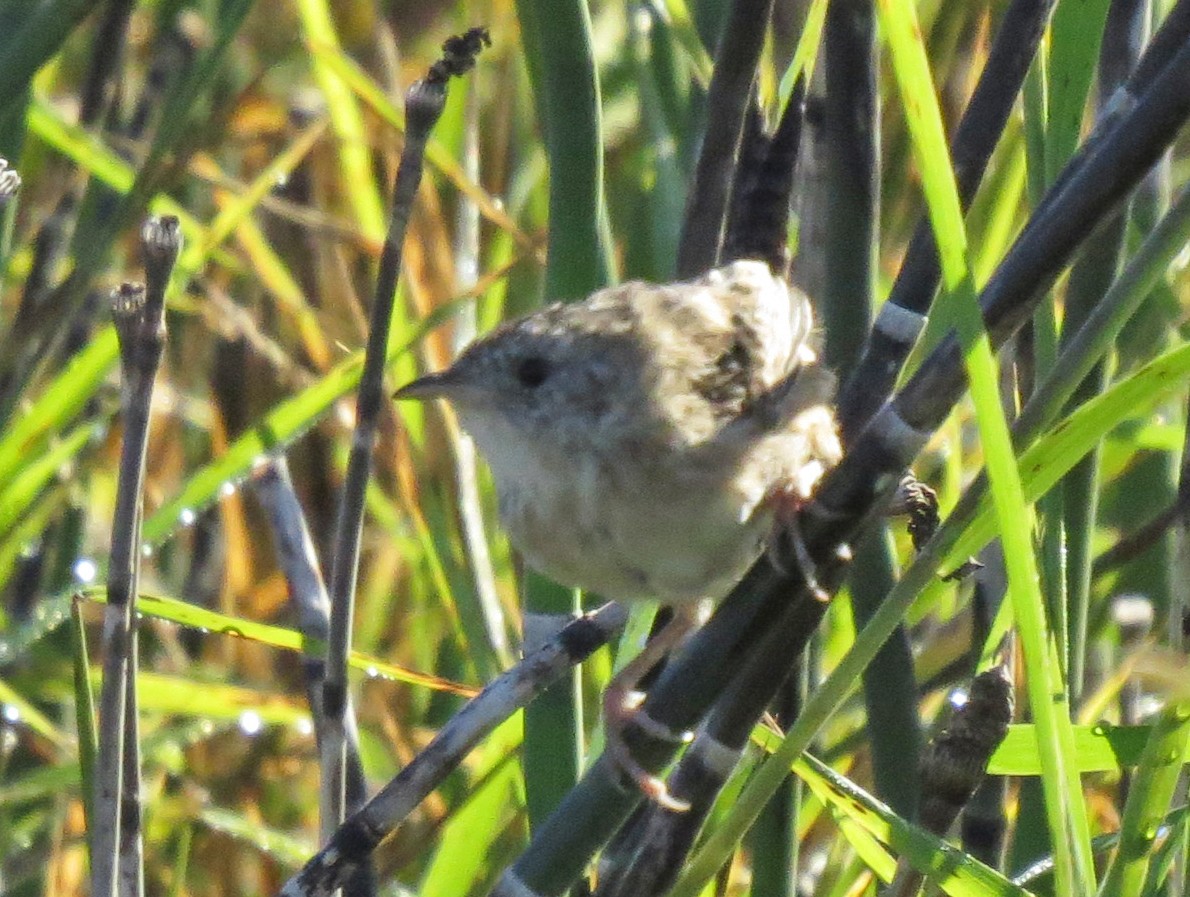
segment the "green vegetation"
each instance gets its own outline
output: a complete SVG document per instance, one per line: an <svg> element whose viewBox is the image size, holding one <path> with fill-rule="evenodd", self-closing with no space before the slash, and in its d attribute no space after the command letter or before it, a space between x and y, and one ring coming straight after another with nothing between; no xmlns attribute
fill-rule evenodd
<svg viewBox="0 0 1190 897"><path fill-rule="evenodd" d="M836 596L827 606L764 564L658 684L678 719L698 718L718 693L711 731L751 734L740 764L686 818L705 821L666 879L674 894L870 895L904 863L951 895L1047 894L1128 897L1181 893L1190 856L1184 773L1190 714L1184 647L1190 519L1184 247L1190 235L1186 147L1175 140L1190 108L1190 0L1156 2L1004 0L963 3L838 0L782 4L765 32L768 4L744 0L510 0L476 4L220 0L0 1L0 152L22 183L0 215L0 892L14 897L87 892L94 836L111 823L93 801L111 742L140 747L143 847L144 893L207 896L276 894L335 828L310 707L329 700L316 676L337 626L297 603L294 573L274 549L303 540L295 496L328 584L372 312L396 252L401 269L383 353L384 393L448 361L469 338L549 298L573 299L611 281L673 279L680 263L688 196L708 122L738 99L710 88L721 33L761 46L756 92L771 129L804 75L811 103L790 241L794 277L819 303L849 447L895 387L897 411L923 445L911 467L938 494L942 523L931 541L916 547L900 520L858 520L898 473L849 458L827 487L855 519L803 528ZM601 773L600 690L648 634L654 608L598 618L579 668L555 645L546 679L529 682L450 752L423 799L385 784L441 747L470 699L558 629L542 616L599 605L523 570L499 528L491 479L445 408L382 401L363 502L357 579L336 577L355 598L347 666L346 805L381 792L388 831L354 892L486 895L508 868L543 895L623 873L625 893L648 893L629 857L657 841L637 826L613 841L600 874L591 862L636 806ZM1005 661L1016 692L1015 724L991 759L991 772L948 844L917 822L919 753L950 715L950 694ZM408 137L404 93L441 56L443 41L479 25L491 32L474 68L451 78L403 241L384 252L397 172ZM148 413L142 511L120 503L121 464L136 466L127 335L112 324L112 288L143 280L165 292L167 335ZM121 609L117 582L132 583L140 622L135 734L100 713L106 629ZM907 361L868 376L859 349L888 297L930 319ZM146 261L140 229L148 216L176 217L184 241L176 262ZM1002 73L981 124L959 127L984 66L1013 65L1023 87ZM774 710L781 734L738 709L790 676ZM1131 116L1082 152L1096 121ZM673 749L641 741L648 765L665 766ZM855 542L849 576L830 548ZM943 576L976 556L985 566L967 577ZM1004 826L1003 840L978 841L978 827ZM1132 76L1133 102L1110 98ZM554 682L527 713L514 706Z"/></svg>

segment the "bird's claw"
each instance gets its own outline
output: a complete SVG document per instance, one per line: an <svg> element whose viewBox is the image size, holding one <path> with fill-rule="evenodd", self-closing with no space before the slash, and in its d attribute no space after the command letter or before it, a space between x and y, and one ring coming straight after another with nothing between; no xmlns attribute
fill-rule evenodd
<svg viewBox="0 0 1190 897"><path fill-rule="evenodd" d="M790 544L797 564L797 571L812 596L817 600L824 603L829 602L831 595L819 583L816 576L817 565L812 558L801 534L798 515L804 500L792 492L787 492L778 497L776 507L776 518L777 522L768 541L767 552L770 562L776 570L787 576L794 575L781 557L781 537L785 536Z"/></svg>
<svg viewBox="0 0 1190 897"><path fill-rule="evenodd" d="M630 721L656 737L671 738L675 737L650 718L640 708L645 696L641 691L610 688L604 694L605 753L626 782L631 782L645 796L670 812L688 812L691 803L674 797L663 780L648 771L636 760L624 738L624 728ZM684 732L677 740L685 743L693 736Z"/></svg>

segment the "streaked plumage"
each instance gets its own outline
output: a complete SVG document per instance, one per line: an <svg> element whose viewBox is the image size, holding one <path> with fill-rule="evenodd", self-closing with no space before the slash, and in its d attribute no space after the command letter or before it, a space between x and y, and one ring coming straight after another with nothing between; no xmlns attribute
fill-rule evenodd
<svg viewBox="0 0 1190 897"><path fill-rule="evenodd" d="M527 562L558 581L616 599L654 598L667 603L722 597L759 554L771 529L774 505L782 498L802 499L841 453L831 410L834 377L816 362L811 303L758 261L738 261L690 282L662 285L633 282L598 292L582 302L553 305L503 325L470 346L448 370L421 378L397 393L398 398L447 397L493 469L503 525Z"/></svg>

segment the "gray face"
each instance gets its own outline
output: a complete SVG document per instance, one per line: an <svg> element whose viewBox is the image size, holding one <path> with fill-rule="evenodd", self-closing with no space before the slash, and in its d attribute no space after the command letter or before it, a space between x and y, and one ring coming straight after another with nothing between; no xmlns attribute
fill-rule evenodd
<svg viewBox="0 0 1190 897"><path fill-rule="evenodd" d="M651 371L630 328L582 306L552 306L506 326L468 348L455 365L463 380L475 386L457 399L458 407L473 414L487 408L504 415L510 425L538 438L556 439L563 448L590 439L614 439L625 424L625 409L632 408L637 416L644 413Z"/></svg>
<svg viewBox="0 0 1190 897"><path fill-rule="evenodd" d="M515 430L526 438L543 440L565 450L597 442L613 443L648 419L649 378L653 375L624 309L600 308L579 304L553 306L504 325L468 347L449 370L417 380L398 393L397 398L447 397L454 405L466 427L483 443L482 432L496 427L492 417L499 416L499 431Z"/></svg>

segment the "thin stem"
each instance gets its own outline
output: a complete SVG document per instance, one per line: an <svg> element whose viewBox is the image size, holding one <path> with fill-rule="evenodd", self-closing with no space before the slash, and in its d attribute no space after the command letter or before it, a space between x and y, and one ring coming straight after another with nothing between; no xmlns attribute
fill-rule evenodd
<svg viewBox="0 0 1190 897"><path fill-rule="evenodd" d="M730 16L717 50L714 71L707 95L707 122L701 149L690 190L679 246L677 273L679 280L694 277L715 266L718 261L731 198L729 194L736 157L766 29L771 16L773 0L734 0Z"/></svg>
<svg viewBox="0 0 1190 897"><path fill-rule="evenodd" d="M278 562L286 581L290 603L300 631L309 641L326 643L329 635L330 603L310 532L291 479L285 456L278 456L269 460L254 476L255 494L268 515ZM303 661L303 670L320 759L320 844L327 844L341 821L333 811L342 803L333 796L332 789L341 780L345 802L351 806L361 806L366 800L366 782L360 757L357 724L353 706L348 699L341 716L328 716L323 705L323 688L326 664L323 656L307 653ZM351 893L362 895L375 894L376 885L371 867L365 864L350 883Z"/></svg>
<svg viewBox="0 0 1190 897"><path fill-rule="evenodd" d="M508 640L507 625L496 587L496 580L488 545L481 505L476 449L471 436L456 426L450 426L450 434L454 455L461 532L487 641L500 669L511 665L513 654ZM457 288L463 292L473 291L478 281L480 246L479 210L474 202L461 197L457 215L458 235L455 256ZM475 183L480 182L479 149L480 91L471 88L466 97L463 139L463 168L468 178ZM452 349L456 355L477 335L476 300L461 303L456 315ZM483 663L481 669L490 669L490 663Z"/></svg>
<svg viewBox="0 0 1190 897"><path fill-rule="evenodd" d="M365 493L370 476L374 443L385 393L383 380L389 333L405 235L422 172L426 142L445 105L447 79L468 69L488 36L478 29L445 42L443 59L433 65L426 78L415 83L406 93L406 124L405 143L395 183L393 204L377 277L364 364L358 392L356 422L336 524L330 591L331 613L326 675L323 687L323 704L328 717L342 720L347 708L347 668L363 519ZM345 747L341 740L326 749L337 758L335 779L330 785L331 806L323 810L336 819L343 819ZM328 728L328 734L343 733L342 722Z"/></svg>
<svg viewBox="0 0 1190 897"><path fill-rule="evenodd" d="M121 400L125 422L119 470L104 627L105 660L100 705L99 745L95 773L94 819L106 821L93 834L92 894L108 897L113 894L136 895L143 891L139 821L139 773L128 773L129 765L138 766L135 691L136 662L135 600L139 577L143 487L153 384L165 345L164 291L182 242L176 218L149 219L142 232L148 287L126 283L113 292L113 314L120 346L122 375Z"/></svg>
<svg viewBox="0 0 1190 897"><path fill-rule="evenodd" d="M371 800L338 829L328 845L314 857L282 888L281 897L327 897L343 885L360 865L367 863L372 851L452 772L467 753L493 730L601 646L607 643L624 626L628 615L622 605L610 603L571 622L553 638L489 684L439 731L432 741L410 763Z"/></svg>

